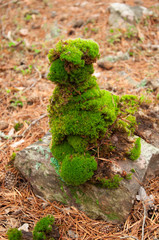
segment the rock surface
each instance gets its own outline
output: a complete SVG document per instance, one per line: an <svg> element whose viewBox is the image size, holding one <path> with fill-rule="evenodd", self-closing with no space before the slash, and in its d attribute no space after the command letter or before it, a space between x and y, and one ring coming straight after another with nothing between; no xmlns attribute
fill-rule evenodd
<svg viewBox="0 0 159 240"><path fill-rule="evenodd" d="M116 222L123 222L127 217L130 212L140 186L136 178L141 182L143 182L146 172L148 172L148 176L154 176L158 174L159 164L159 149L147 143L142 140L142 152L140 158L136 161L122 161L118 162L120 168L128 172L132 169L136 170L131 180L122 180L119 189L107 189L94 185L89 182L86 183L77 187L67 186L60 178L56 172L56 168L50 165L50 160L52 157L49 147L51 139L51 135L47 134L43 139L29 146L17 154L15 161L15 165L23 175L31 184L35 193L51 201L56 200L68 205L74 206L80 210L84 211L88 216L94 219L101 219Z"/></svg>
<svg viewBox="0 0 159 240"><path fill-rule="evenodd" d="M130 6L123 3L112 3L108 9L110 13L109 19L108 21L111 26L118 27L122 27L129 23L129 24L133 24L137 21L139 20L144 16L152 16L153 14L153 12L142 6Z"/></svg>
<svg viewBox="0 0 159 240"><path fill-rule="evenodd" d="M118 52L115 56L111 55L106 56L102 58L97 61L98 66L102 67L101 66L101 65L103 66L104 64L109 62L112 63L123 60L124 62L124 60L128 60L129 59L129 55L128 52L124 53L122 52Z"/></svg>

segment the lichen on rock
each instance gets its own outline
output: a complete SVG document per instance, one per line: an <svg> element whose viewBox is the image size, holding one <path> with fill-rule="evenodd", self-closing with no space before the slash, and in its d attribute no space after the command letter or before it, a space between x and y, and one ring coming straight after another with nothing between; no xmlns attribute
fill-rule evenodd
<svg viewBox="0 0 159 240"><path fill-rule="evenodd" d="M112 94L108 91L100 89L96 81L96 77L91 75L94 73L93 64L99 57L99 47L97 43L91 40L86 40L78 38L78 39L62 41L58 42L54 49L50 50L49 57L51 66L48 78L57 85L50 100L50 104L48 108L52 138L51 147L51 151L54 157L58 161L60 166L59 173L63 180L68 184L77 186L91 179L99 164L97 156L97 149L103 150L103 154L110 148L112 137L116 132L124 134L127 138L133 134L136 123L136 119L133 115L138 104L135 105L136 97L131 97L128 95L121 98L118 96ZM129 148L133 148L133 144L129 143ZM124 148L124 155L128 152ZM112 149L117 147L112 145Z"/></svg>

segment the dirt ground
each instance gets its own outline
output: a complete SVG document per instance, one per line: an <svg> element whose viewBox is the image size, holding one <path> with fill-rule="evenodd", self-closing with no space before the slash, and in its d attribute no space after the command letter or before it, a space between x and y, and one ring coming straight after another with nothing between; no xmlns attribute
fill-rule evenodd
<svg viewBox="0 0 159 240"><path fill-rule="evenodd" d="M131 56L128 60L111 63L110 69L102 69L95 63L95 74L98 78L98 81L101 88L109 90L118 95L125 94L132 94L143 95L150 99L152 109L157 107L159 103L159 91L146 85L145 80L151 81L158 77L159 57L159 52L151 46L159 44L159 30L157 17L146 18L135 26L135 30L122 29L119 36L117 33L113 33L111 28L108 23L108 18L109 14L107 9L110 3L117 2L125 3L133 6L139 2L143 3L143 6L149 8L159 16L159 4L158 0L147 0L139 1L127 0L123 1L93 0L89 1L79 0L16 0L12 1L8 0L0 0L0 122L0 239L7 239L6 232L11 227L20 227L25 223L29 223L29 231L31 231L36 223L40 218L49 214L54 214L55 221L59 228L60 239L97 239L148 239L152 240L159 239L159 215L158 211L159 203L159 177L148 181L144 186L148 195L153 194L154 200L155 208L147 214L144 226L143 221L145 218L144 210L142 202L136 201L134 207L125 224L118 225L100 221L91 220L83 213L73 207L69 208L57 202L50 203L34 195L30 184L22 178L18 172L14 169L12 162L13 162L14 154L41 138L48 132L49 128L47 113L47 106L51 95L55 85L47 79L47 75L49 64L47 57L49 49L53 48L58 41L78 37L90 39L94 39L99 44L101 57L109 55L115 55L119 52L131 52Z"/></svg>

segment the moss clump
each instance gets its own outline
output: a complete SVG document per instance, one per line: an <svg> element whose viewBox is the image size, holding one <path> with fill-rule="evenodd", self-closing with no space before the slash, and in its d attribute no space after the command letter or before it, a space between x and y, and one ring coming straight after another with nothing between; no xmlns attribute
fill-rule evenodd
<svg viewBox="0 0 159 240"><path fill-rule="evenodd" d="M22 232L15 228L11 228L13 229L9 229L7 233L8 239L11 240L22 240Z"/></svg>
<svg viewBox="0 0 159 240"><path fill-rule="evenodd" d="M91 40L79 39L73 39L75 40L59 41L54 49L50 50L48 57L51 65L48 78L57 85L50 100L50 104L48 108L52 138L51 147L51 151L54 157L58 162L58 170L60 175L67 184L76 186L85 182L90 179L97 168L97 163L94 155L90 150L92 145L96 148L101 141L105 138L109 139L112 133L113 128L117 128L124 132L129 136L133 134L136 124L136 120L133 115L136 110L138 105L136 96L126 95L120 98L117 96L110 93L109 91L101 90L100 89L96 81L96 77L91 75L94 73L93 64L99 57L99 48L98 44Z"/></svg>
<svg viewBox="0 0 159 240"><path fill-rule="evenodd" d="M14 152L13 152L10 158L11 161L14 161L16 157L16 153Z"/></svg>
<svg viewBox="0 0 159 240"><path fill-rule="evenodd" d="M54 220L55 220L53 216L51 215L47 215L49 216L40 219L37 223L33 231L33 240L42 240L47 239L47 235L49 235L52 231L52 225L54 224Z"/></svg>
<svg viewBox="0 0 159 240"><path fill-rule="evenodd" d="M120 181L124 178L120 177L117 173L117 175L114 175L112 179L98 178L97 179L102 186L109 189L118 188L120 183Z"/></svg>
<svg viewBox="0 0 159 240"><path fill-rule="evenodd" d="M70 156L68 154L63 161L63 163L61 169L61 176L64 180L66 182L71 185L77 186L84 183L92 177L94 172L97 168L97 163L94 158L88 154L84 155L75 154Z"/></svg>
<svg viewBox="0 0 159 240"><path fill-rule="evenodd" d="M129 158L134 161L134 160L138 159L141 153L141 139L139 138L137 138L134 144L134 146L130 151L128 154Z"/></svg>

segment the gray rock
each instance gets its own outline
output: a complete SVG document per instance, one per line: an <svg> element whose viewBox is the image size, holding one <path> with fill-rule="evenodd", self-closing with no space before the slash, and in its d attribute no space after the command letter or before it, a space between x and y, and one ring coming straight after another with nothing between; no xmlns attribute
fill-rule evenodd
<svg viewBox="0 0 159 240"><path fill-rule="evenodd" d="M74 206L80 210L84 211L88 216L94 219L101 219L114 222L124 222L130 212L140 186L138 182L143 182L145 174L149 168L150 172L149 175L154 176L158 174L159 164L159 149L147 143L142 140L142 152L140 158L136 161L132 161L128 160L124 161L118 161L118 168L114 168L117 170L130 172L131 168L135 170L135 176L130 180L122 180L119 188L115 189L106 189L88 182L77 187L68 186L62 181L56 171L56 167L50 165L50 160L52 156L50 152L49 146L51 139L51 135L47 134L42 140L31 145L18 153L17 154L14 164L15 166L31 184L36 194L50 201L59 201L70 206ZM135 179L138 178L138 181Z"/></svg>
<svg viewBox="0 0 159 240"><path fill-rule="evenodd" d="M54 24L50 26L50 33L47 33L45 39L49 41L50 40L53 38L55 38L59 36L61 32L61 30L58 26L57 21L56 23L56 20Z"/></svg>
<svg viewBox="0 0 159 240"><path fill-rule="evenodd" d="M130 57L128 52L124 53L122 52L118 52L116 56L110 55L106 56L102 58L99 58L101 59L97 61L97 64L100 65L104 64L104 62L112 62L112 63L122 60L128 60Z"/></svg>
<svg viewBox="0 0 159 240"><path fill-rule="evenodd" d="M75 28L79 28L84 25L84 21L81 19L82 20L78 20L73 23L73 27Z"/></svg>
<svg viewBox="0 0 159 240"><path fill-rule="evenodd" d="M53 18L57 16L57 12L56 11L52 11L51 14L52 19Z"/></svg>
<svg viewBox="0 0 159 240"><path fill-rule="evenodd" d="M154 91L159 90L159 78L155 78L157 79L152 79L148 81L147 82L147 86L152 88Z"/></svg>
<svg viewBox="0 0 159 240"><path fill-rule="evenodd" d="M153 12L142 6L130 6L123 3L111 3L108 9L110 13L109 17L108 22L111 26L118 27L125 26L128 24L126 23L133 24L144 16L152 16L153 14Z"/></svg>

